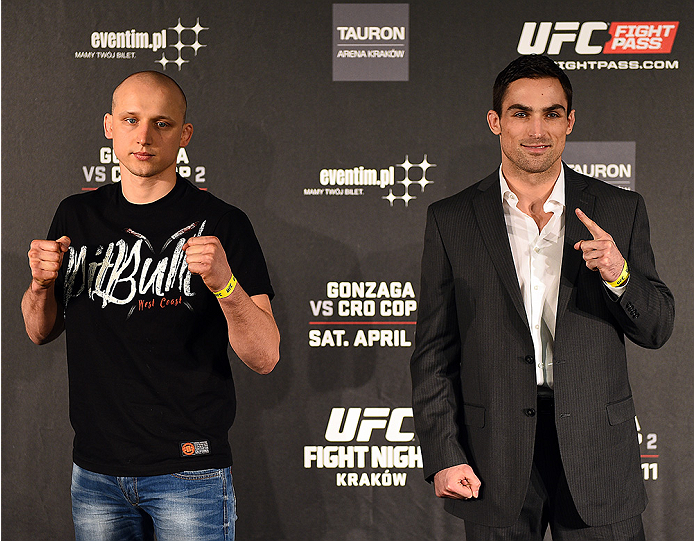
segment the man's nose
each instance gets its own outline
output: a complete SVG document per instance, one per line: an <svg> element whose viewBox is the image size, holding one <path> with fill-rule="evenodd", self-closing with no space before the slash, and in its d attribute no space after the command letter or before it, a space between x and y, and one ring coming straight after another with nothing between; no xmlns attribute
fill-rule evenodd
<svg viewBox="0 0 694 541"><path fill-rule="evenodd" d="M145 145L151 144L152 126L148 123L142 123L139 127L137 133L137 143L144 146Z"/></svg>
<svg viewBox="0 0 694 541"><path fill-rule="evenodd" d="M542 118L539 117L531 119L529 126L529 136L537 138L544 136L545 130L544 122Z"/></svg>

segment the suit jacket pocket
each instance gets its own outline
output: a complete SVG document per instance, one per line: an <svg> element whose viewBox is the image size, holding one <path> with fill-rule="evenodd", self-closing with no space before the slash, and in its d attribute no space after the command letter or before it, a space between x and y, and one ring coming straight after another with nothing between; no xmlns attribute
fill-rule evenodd
<svg viewBox="0 0 694 541"><path fill-rule="evenodd" d="M635 408L632 396L630 396L625 399L607 405L607 411L609 424L613 426L634 419L635 415Z"/></svg>
<svg viewBox="0 0 694 541"><path fill-rule="evenodd" d="M483 428L485 424L485 408L481 406L472 405L468 404L463 404L464 424L470 426L479 428Z"/></svg>

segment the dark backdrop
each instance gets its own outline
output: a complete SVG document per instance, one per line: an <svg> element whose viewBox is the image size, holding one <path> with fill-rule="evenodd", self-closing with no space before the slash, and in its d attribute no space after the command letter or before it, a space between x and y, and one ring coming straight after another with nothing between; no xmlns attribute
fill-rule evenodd
<svg viewBox="0 0 694 541"><path fill-rule="evenodd" d="M114 168L101 123L115 85L132 71L157 68L174 77L187 92L195 134L178 167L200 186L247 211L263 246L277 295L272 305L282 334L281 361L271 376L258 376L233 359L240 408L231 435L239 516L237 528L239 540L377 540L460 539L462 523L446 515L422 477L417 440L412 437L408 363L413 341L425 212L429 203L461 190L499 166L498 142L485 125L494 76L516 56L525 22L548 22L559 49L552 57L564 65L574 85L577 120L566 159L606 180L643 193L648 207L659 270L677 300L677 324L671 341L658 352L628 346L649 504L644 518L650 540L685 540L694 532L692 454L692 340L691 281L692 137L690 104L694 80L693 9L680 2L532 2L413 2L389 25L390 5L365 13L351 7L356 27L405 26L406 39L398 41L339 41L331 3L326 1L111 2L15 0L2 2L2 527L8 540L72 539L69 493L72 431L69 424L64 339L36 348L25 335L18 303L30 279L26 253L32 238L43 238L60 199L111 181ZM622 42L620 47L655 46L662 50L607 55L608 26L621 20L672 43L671 52L662 52L663 42ZM395 57L347 58L351 80L333 81L333 64L339 50L390 50ZM375 170L393 185L330 185L330 179L358 167ZM109 33L131 31L167 41L157 50L108 43ZM588 23L598 23L588 42L580 41Z"/></svg>

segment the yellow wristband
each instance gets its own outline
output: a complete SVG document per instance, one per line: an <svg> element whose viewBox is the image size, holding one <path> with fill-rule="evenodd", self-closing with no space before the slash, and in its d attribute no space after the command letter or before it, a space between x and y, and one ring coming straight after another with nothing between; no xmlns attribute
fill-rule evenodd
<svg viewBox="0 0 694 541"><path fill-rule="evenodd" d="M622 271L620 275L616 280L612 282L608 282L608 285L612 287L618 287L622 285L626 282L630 275L627 263L625 259L624 264Z"/></svg>
<svg viewBox="0 0 694 541"><path fill-rule="evenodd" d="M228 283L225 288L217 292L212 293L219 299L225 298L229 296L234 290L237 284L237 280L232 272L232 275Z"/></svg>

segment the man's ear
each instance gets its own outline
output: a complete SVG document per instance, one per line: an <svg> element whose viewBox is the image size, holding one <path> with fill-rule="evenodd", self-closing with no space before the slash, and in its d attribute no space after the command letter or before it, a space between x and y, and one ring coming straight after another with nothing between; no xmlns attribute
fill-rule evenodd
<svg viewBox="0 0 694 541"><path fill-rule="evenodd" d="M489 127L493 134L498 135L501 133L500 120L499 116L495 110L489 110L487 114L487 120Z"/></svg>
<svg viewBox="0 0 694 541"><path fill-rule="evenodd" d="M193 127L191 123L186 123L183 127L179 144L179 147L186 147L189 143L191 139L193 132Z"/></svg>
<svg viewBox="0 0 694 541"><path fill-rule="evenodd" d="M571 110L567 118L568 120L568 125L566 133L566 135L568 135L572 132L574 124L575 124L575 110Z"/></svg>
<svg viewBox="0 0 694 541"><path fill-rule="evenodd" d="M113 118L111 114L107 112L104 116L104 129L105 137L108 139L113 139L113 135L112 126Z"/></svg>

